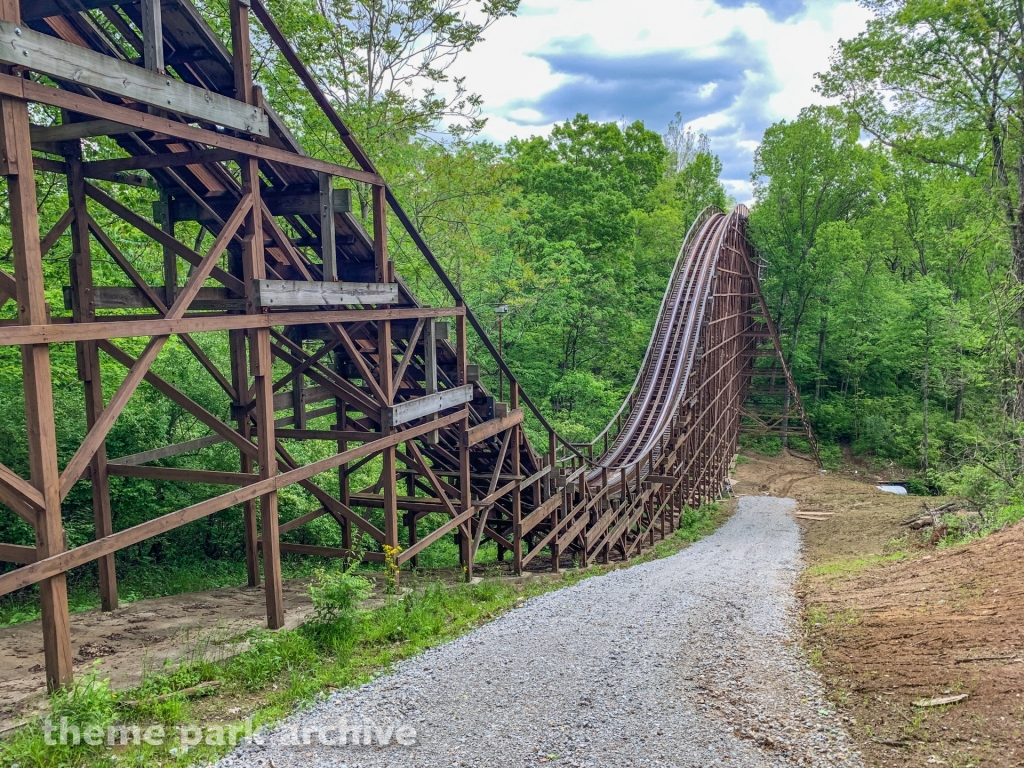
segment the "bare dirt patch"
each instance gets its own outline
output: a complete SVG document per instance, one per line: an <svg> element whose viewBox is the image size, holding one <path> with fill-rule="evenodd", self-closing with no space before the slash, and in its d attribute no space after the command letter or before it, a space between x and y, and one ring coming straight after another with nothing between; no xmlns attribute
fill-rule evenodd
<svg viewBox="0 0 1024 768"><path fill-rule="evenodd" d="M891 766L1024 766L1024 588L1020 575L1024 558L1024 527L1018 526L973 543L939 551L915 541L892 544L907 532L899 523L926 506L936 507L942 500L882 495L855 476L819 474L806 464L802 473L792 458L756 459L739 467L739 492L787 492L801 503L798 511L819 508L836 514L804 522L805 556L810 565L799 583L805 608L806 648L826 682L832 698L869 764ZM914 702L964 695L968 698L945 706L919 707Z"/></svg>
<svg viewBox="0 0 1024 768"><path fill-rule="evenodd" d="M251 630L266 626L264 591L260 588L239 587L151 599L128 604L109 613L97 609L71 614L71 634L75 673L80 676L96 665L101 676L110 678L112 687L119 690L139 685L146 670L159 670L166 660L177 661L199 652L208 658L223 658L240 651L246 642L237 638ZM0 629L0 733L45 704L45 689L41 625L38 620ZM297 579L284 581L286 627L293 628L306 619L311 611L307 581Z"/></svg>

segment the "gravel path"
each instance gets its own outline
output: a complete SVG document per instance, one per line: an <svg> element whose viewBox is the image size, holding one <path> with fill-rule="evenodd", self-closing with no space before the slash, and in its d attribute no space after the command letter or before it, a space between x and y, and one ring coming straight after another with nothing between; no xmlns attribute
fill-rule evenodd
<svg viewBox="0 0 1024 768"><path fill-rule="evenodd" d="M336 694L295 716L255 743L242 746L222 761L223 768L239 766L382 768L456 766L501 768L554 763L560 766L863 766L823 696L820 682L796 653L797 616L793 585L800 568L798 527L789 513L793 500L744 496L735 515L713 535L671 557L613 572L537 598L482 628L396 667L393 672L355 690ZM366 744L336 743L355 726Z"/></svg>

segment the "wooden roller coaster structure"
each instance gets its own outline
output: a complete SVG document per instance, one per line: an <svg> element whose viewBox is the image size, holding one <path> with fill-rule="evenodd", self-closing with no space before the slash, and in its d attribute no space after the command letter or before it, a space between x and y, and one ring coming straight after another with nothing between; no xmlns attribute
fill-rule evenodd
<svg viewBox="0 0 1024 768"><path fill-rule="evenodd" d="M815 454L814 441L758 286L757 257L745 235L746 210L705 212L690 230L671 277L649 348L631 393L607 428L589 445L566 443L531 401L379 173L259 0L230 0L230 50L188 0L0 0L0 171L8 183L14 274L0 270L0 304L16 301L17 318L0 321L0 346L21 347L29 479L0 464L0 503L34 530L35 547L0 543L0 595L38 584L47 680L51 689L70 683L73 670L65 573L95 561L103 609L117 607L115 552L214 513L242 515L249 584L265 583L268 626L283 626L281 553L352 558L355 537L375 542L361 557L400 568L444 535L456 535L468 578L483 540L494 541L513 571L629 557L676 527L682 510L722 494L742 425L763 431L800 419ZM249 26L254 20L289 63L353 157L352 168L308 156L253 83ZM205 437L128 456L107 457L105 438L143 381L209 429ZM232 486L228 492L122 530L114 530L109 477ZM49 345L74 344L89 431L71 458L59 466ZM230 401L231 422L224 421L151 368L172 335L191 351ZM388 251L389 226L403 228L452 297L450 306L424 307L395 273ZM89 210L115 216L162 249L164 283L151 285ZM68 550L61 515L62 502L77 482L91 484L96 538ZM39 232L35 174L64 174L70 207L48 233ZM510 386L507 405L491 396L466 358L470 325ZM159 462L226 442L239 452L238 472L186 469ZM325 515L341 526L341 548L287 543L280 536ZM42 259L64 236L71 239L70 287L45 284ZM278 521L278 490L298 485L321 505L316 511L282 523ZM115 189L142 183L160 191L151 218L118 200ZM323 441L331 455L303 466L288 452L287 441ZM358 183L371 191L371 232L349 210L351 188ZM92 253L97 247L119 268L121 285L96 285ZM123 365L126 373L109 400L102 393L100 354ZM122 156L89 158L82 139L111 136ZM351 488L353 472L380 456L380 479L370 488ZM180 240L182 222L199 222L212 242L205 250ZM219 334L230 350L229 371L219 368L206 341ZM60 111L60 122L44 126L30 123L31 103ZM540 449L525 438L524 418L535 419L549 439ZM63 289L67 313L54 312L46 300ZM146 339L142 353L130 354L117 340ZM315 480L336 472L338 491L332 495ZM769 382L757 399L750 392L756 381ZM334 423L313 430L308 422L327 417Z"/></svg>

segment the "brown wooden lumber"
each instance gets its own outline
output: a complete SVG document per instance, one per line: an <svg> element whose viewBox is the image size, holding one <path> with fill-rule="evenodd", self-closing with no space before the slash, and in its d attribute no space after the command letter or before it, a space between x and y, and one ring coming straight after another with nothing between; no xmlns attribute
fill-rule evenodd
<svg viewBox="0 0 1024 768"><path fill-rule="evenodd" d="M89 121L69 123L51 126L32 126L30 132L33 144L55 143L97 136L107 136L135 132L137 128L108 120L93 120Z"/></svg>
<svg viewBox="0 0 1024 768"><path fill-rule="evenodd" d="M4 562L22 564L29 564L35 562L37 558L37 552L35 547L19 545L0 543L0 562Z"/></svg>
<svg viewBox="0 0 1024 768"><path fill-rule="evenodd" d="M385 319L414 319L420 317L444 317L459 314L460 308L399 307L382 309L318 311L315 315L308 312L286 312L255 315L215 315L193 316L176 319L103 320L87 324L61 323L30 325L0 324L0 346L59 343L78 341L194 333L239 329L269 328L308 324L311 320L332 324L348 322L374 322Z"/></svg>
<svg viewBox="0 0 1024 768"><path fill-rule="evenodd" d="M472 400L473 396L473 386L469 384L444 390L437 393L397 403L382 410L382 416L386 425L391 427L431 415L448 408L459 406Z"/></svg>
<svg viewBox="0 0 1024 768"><path fill-rule="evenodd" d="M197 268L202 264L204 257L181 243L173 237L91 184L86 184L86 194L123 220L131 224L141 232L159 243ZM245 284L215 265L211 269L210 275L223 285L239 294L245 295Z"/></svg>
<svg viewBox="0 0 1024 768"><path fill-rule="evenodd" d="M83 163L84 175L88 178L103 178L123 171L159 169L191 165L202 165L233 160L237 158L238 152L222 149L212 150L192 150L181 152L173 151L165 153L95 161Z"/></svg>
<svg viewBox="0 0 1024 768"><path fill-rule="evenodd" d="M128 286L94 286L94 305L97 310L119 309L154 308L152 297L161 294L166 294L165 286L155 285L144 288ZM203 287L191 305L191 310L244 310L246 302L241 298L232 298L227 289ZM65 308L70 309L70 287L64 287ZM110 250L104 243L104 247L110 254Z"/></svg>
<svg viewBox="0 0 1024 768"><path fill-rule="evenodd" d="M362 552L341 548L280 542L279 546L282 553L288 553L331 558L357 559L361 558L364 562L384 562L384 554L376 552ZM263 549L263 541L261 537L257 542L259 548Z"/></svg>
<svg viewBox="0 0 1024 768"><path fill-rule="evenodd" d="M38 508L42 508L45 504L43 495L29 482L22 478L3 464L0 464L0 483L6 486L19 495L22 499Z"/></svg>
<svg viewBox="0 0 1024 768"><path fill-rule="evenodd" d="M497 419L493 419L471 428L467 432L465 437L467 446L471 446L514 426L522 422L524 415L522 409L517 409L510 412L507 416Z"/></svg>
<svg viewBox="0 0 1024 768"><path fill-rule="evenodd" d="M397 302L399 298L398 286L394 283L365 283L275 280L259 280L254 283L256 305L262 307L309 307L332 306L351 304L384 304Z"/></svg>
<svg viewBox="0 0 1024 768"><path fill-rule="evenodd" d="M110 400L61 474L61 499L65 498L91 460L93 454L104 441L109 431L162 348L167 338L157 336L150 341ZM180 318L195 296L235 232L252 206L252 196L247 194L242 200L199 266L192 272L186 284L166 314L166 320Z"/></svg>
<svg viewBox="0 0 1024 768"><path fill-rule="evenodd" d="M34 30L28 27L0 21L0 62L23 66L59 80L70 81L126 99L262 137L270 137L269 118L264 110L169 76L142 68L131 63ZM123 134L124 129L115 125L109 129ZM83 138L72 134L66 138ZM105 135L100 132L85 135Z"/></svg>
<svg viewBox="0 0 1024 768"><path fill-rule="evenodd" d="M279 527L279 534L283 534L289 531L302 526L329 513L322 507L314 511L302 515L284 523L281 523Z"/></svg>
<svg viewBox="0 0 1024 768"><path fill-rule="evenodd" d="M363 445L313 463L252 484L248 486L210 499L85 544L72 550L41 559L36 562L0 576L0 596L59 574L121 549L269 492L316 476L347 462L378 453L387 444L393 445L416 438L434 428L444 428L466 417L461 411L431 423L400 431L374 442Z"/></svg>
<svg viewBox="0 0 1024 768"><path fill-rule="evenodd" d="M446 534L468 522L476 512L475 508L471 507L444 523L435 530L421 539L414 545L399 553L396 559L396 564L400 565L408 561ZM0 589L2 589L2 583L0 583Z"/></svg>
<svg viewBox="0 0 1024 768"><path fill-rule="evenodd" d="M108 460L108 466L115 464L129 466L134 466L198 450L225 442L225 437L215 434L181 443L174 444L134 454Z"/></svg>
<svg viewBox="0 0 1024 768"><path fill-rule="evenodd" d="M539 524L543 519L551 514L551 512L558 508L562 500L561 494L554 494L546 501L534 509L530 514L523 518L521 525L522 534L526 534Z"/></svg>
<svg viewBox="0 0 1024 768"><path fill-rule="evenodd" d="M257 481L259 476L234 472L215 471L168 467L119 464L109 464L107 474L132 478L178 482L197 483L236 486L245 486Z"/></svg>
<svg viewBox="0 0 1024 768"><path fill-rule="evenodd" d="M198 128L179 122L135 110L8 75L0 75L0 94L58 107L83 114L115 120L138 128L213 147L227 149L263 160L325 173L340 177L372 184L383 184L383 179L377 174L334 164L285 150Z"/></svg>

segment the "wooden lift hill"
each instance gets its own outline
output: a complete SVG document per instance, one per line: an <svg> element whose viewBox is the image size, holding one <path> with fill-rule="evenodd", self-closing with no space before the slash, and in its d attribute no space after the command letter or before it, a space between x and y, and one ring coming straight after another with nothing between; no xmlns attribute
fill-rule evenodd
<svg viewBox="0 0 1024 768"><path fill-rule="evenodd" d="M0 464L0 514L16 515L35 531L35 547L1 543L0 594L39 585L47 682L54 689L73 680L66 572L95 561L103 610L117 607L116 552L219 511L243 516L249 584L265 584L268 627L283 626L281 553L352 558L353 542L368 536L375 544L363 559L415 565L419 553L445 535L455 535L468 578L485 538L511 557L511 570L630 556L674 528L684 507L718 496L726 480L740 426L754 417L742 410L758 356L770 355L786 382L785 416L803 414L757 286L755 255L745 237L746 212L705 212L684 243L638 382L619 413L593 443L580 446L563 441L530 400L383 179L259 0L230 0L230 50L188 0L0 0L0 167L9 195L14 274L0 270L0 305L16 302L16 320L0 320L0 345L21 347L29 478ZM249 25L258 23L307 88L351 155L351 167L307 156L253 83ZM107 456L106 437L143 381L206 426L207 436L129 456ZM109 477L223 485L228 492L128 528L114 530ZM58 462L50 344L75 344L88 432L71 457ZM231 421L223 421L152 368L171 335L191 351L230 404ZM388 254L388 227L403 229L450 293L449 306L424 307L396 275ZM163 284L150 283L96 216L115 217L163 250ZM61 517L61 503L79 482L91 486L96 538L68 550ZM48 232L39 231L36 174L65 175L68 209ZM153 463L227 442L239 453L236 472L174 468ZM509 403L496 402L466 359L469 324L509 385ZM342 547L320 547L281 542L281 535L324 516L338 523ZM42 260L63 237L71 239L70 285L46 285ZM278 517L278 490L295 485L316 500L316 511L282 523ZM153 211L142 214L118 198L125 185L155 186ZM328 457L303 466L288 451L289 440L330 444ZM372 232L350 213L354 185L370 190ZM109 400L103 396L100 355L122 365L125 373ZM82 139L111 136L123 157L89 157ZM382 470L374 486L353 489L352 473L378 456ZM97 284L93 258L99 251L121 271L116 285ZM541 453L524 436L526 412L548 439ZM34 103L61 117L52 125L33 125ZM205 236L186 244L183 222L198 222ZM214 346L231 350L227 370L208 351ZM316 481L336 474L338 491L329 493ZM46 304L47 291L63 297L63 312ZM420 520L429 515L433 529L421 536Z"/></svg>

